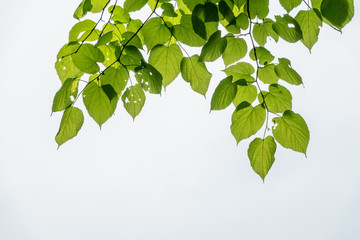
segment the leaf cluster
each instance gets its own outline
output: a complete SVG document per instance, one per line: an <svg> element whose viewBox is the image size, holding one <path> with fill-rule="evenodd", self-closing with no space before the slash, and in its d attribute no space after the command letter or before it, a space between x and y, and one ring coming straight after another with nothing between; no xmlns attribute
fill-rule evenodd
<svg viewBox="0 0 360 240"><path fill-rule="evenodd" d="M279 0L285 12L281 15L269 16L270 8L270 0L126 0L120 5L117 0L83 0L74 13L74 18L79 20L69 32L69 41L59 51L55 65L62 86L54 96L52 112L63 112L60 128L55 139L59 146L77 135L84 122L83 111L74 105L81 97L88 113L100 127L113 115L120 101L134 120L144 107L147 94L159 94L180 75L195 92L205 96L212 78L212 74L207 67L207 63L216 61L221 58L225 66L223 70L226 77L219 82L211 99L211 110L221 110L233 105L234 109L231 119L231 131L237 143L250 137L254 137L248 148L248 155L252 168L263 180L274 162L277 144L289 149L306 154L310 136L308 128L303 118L292 110L292 95L285 85L299 85L303 83L301 76L294 69L289 59L282 57L275 57L267 47L268 40L277 42L281 39L290 43L300 42L310 51L318 39L320 29L325 23L339 31L352 19L354 12L353 0ZM143 19L132 19L132 12L144 11L147 7L151 12ZM100 14L99 20L84 19L88 13ZM199 53L192 55L188 54L188 47L197 47ZM262 128L264 133L256 136ZM248 55L250 62L243 60Z"/></svg>

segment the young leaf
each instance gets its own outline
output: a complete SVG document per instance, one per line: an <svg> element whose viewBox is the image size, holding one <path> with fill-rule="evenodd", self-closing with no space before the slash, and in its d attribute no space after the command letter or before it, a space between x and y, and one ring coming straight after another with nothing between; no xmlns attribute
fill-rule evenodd
<svg viewBox="0 0 360 240"><path fill-rule="evenodd" d="M264 180L275 160L276 144L273 137L269 136L264 139L259 138L255 138L250 144L248 150L248 156L250 160L251 165L254 171Z"/></svg>
<svg viewBox="0 0 360 240"><path fill-rule="evenodd" d="M302 33L302 38L301 40L306 47L311 51L312 46L318 41L319 30L320 31L319 27L322 26L322 21L312 8L311 10L306 11L302 10L296 15L295 20L299 23Z"/></svg>
<svg viewBox="0 0 360 240"><path fill-rule="evenodd" d="M151 18L144 26L142 29L142 33L144 37L145 43L147 47L148 51L150 51L155 45L159 44L163 44L169 41L171 37L171 34L168 28L165 26L160 18Z"/></svg>
<svg viewBox="0 0 360 240"><path fill-rule="evenodd" d="M90 44L83 44L77 53L71 56L73 60L75 66L85 73L93 74L99 71L100 67L98 66L97 62L103 62L105 59L103 53L97 48Z"/></svg>
<svg viewBox="0 0 360 240"><path fill-rule="evenodd" d="M101 129L102 124L106 122L113 114L115 110L117 105L118 99L117 93L115 91L111 86L112 85L107 85L99 86L95 80L86 86L83 92L83 101L86 108L89 114L98 124Z"/></svg>
<svg viewBox="0 0 360 240"><path fill-rule="evenodd" d="M233 103L235 106L236 107L243 102L253 103L255 100L257 96L257 90L256 86L249 84L247 84L245 80L242 79L242 80L236 82L237 88L237 93L233 101Z"/></svg>
<svg viewBox="0 0 360 240"><path fill-rule="evenodd" d="M145 90L147 90L151 93L156 94L161 94L162 88L162 75L151 65L143 61L141 69L135 75L142 88Z"/></svg>
<svg viewBox="0 0 360 240"><path fill-rule="evenodd" d="M84 121L84 117L82 112L80 109L73 107L68 107L64 112L62 119L61 118L60 128L55 138L55 139L58 144L59 148L62 144L76 136L82 126Z"/></svg>
<svg viewBox="0 0 360 240"><path fill-rule="evenodd" d="M65 110L67 108L72 104L74 99L77 97L78 89L78 85L79 81L75 78L68 78L70 79L66 79L59 91L56 94L54 98L52 108L52 112L61 111Z"/></svg>
<svg viewBox="0 0 360 240"><path fill-rule="evenodd" d="M276 74L275 71L275 66L274 64L270 64L263 67L259 68L258 74L258 78L264 83L269 84L273 84L278 82L279 78Z"/></svg>
<svg viewBox="0 0 360 240"><path fill-rule="evenodd" d="M253 78L251 76L255 71L254 67L250 64L246 62L238 62L238 63L227 68L223 71L228 75L226 76L233 76L234 78L234 80L243 79L248 80L246 81L252 82L253 80Z"/></svg>
<svg viewBox="0 0 360 240"><path fill-rule="evenodd" d="M272 28L274 22L270 19L266 19L268 18L264 19L262 24L255 24L253 30L253 36L255 40L260 46L264 46L266 44L268 36L274 39L276 43L278 41L279 35L273 30L273 26Z"/></svg>
<svg viewBox="0 0 360 240"><path fill-rule="evenodd" d="M286 13L283 17L279 16L275 16L276 20L277 21L273 24L273 28L276 33L287 42L294 43L302 39L302 33L299 25L296 20Z"/></svg>
<svg viewBox="0 0 360 240"><path fill-rule="evenodd" d="M217 31L211 35L207 43L203 46L199 60L200 61L205 61L210 62L214 61L220 57L223 53L225 50L227 45L227 41L226 38L221 38L221 31Z"/></svg>
<svg viewBox="0 0 360 240"><path fill-rule="evenodd" d="M279 64L275 66L275 72L278 77L292 85L298 85L302 84L302 79L300 75L293 69L288 65L291 63L285 63L285 61L282 61L282 63L280 58L279 60Z"/></svg>
<svg viewBox="0 0 360 240"><path fill-rule="evenodd" d="M290 110L284 112L283 117L277 117L272 120L276 125L272 130L275 140L283 146L283 147L292 149L292 150L303 153L304 153L306 157L306 152L308 145L310 136L308 128L306 123L300 115L295 113Z"/></svg>
<svg viewBox="0 0 360 240"><path fill-rule="evenodd" d="M236 95L237 91L237 85L232 82L233 78L234 77L230 76L221 81L215 90L211 100L211 110L220 110L224 109L230 105L234 99Z"/></svg>
<svg viewBox="0 0 360 240"><path fill-rule="evenodd" d="M127 12L131 12L139 10L145 6L148 1L149 0L125 0L124 5L124 10Z"/></svg>
<svg viewBox="0 0 360 240"><path fill-rule="evenodd" d="M119 66L118 68L112 67L108 68L104 73L104 74L100 76L101 84L104 85L111 85L118 95L122 94L121 93L125 88L127 84L129 78L129 74L127 69L123 66Z"/></svg>
<svg viewBox="0 0 360 240"><path fill-rule="evenodd" d="M290 91L288 90L284 87L280 85L276 84L273 84L269 86L269 92L265 93L264 94L265 101L266 105L269 110L270 111L276 113L282 113L287 110L291 110L292 108L292 97ZM261 104L264 100L261 94L259 94L259 101Z"/></svg>
<svg viewBox="0 0 360 240"><path fill-rule="evenodd" d="M76 67L71 56L65 56L75 52L79 46L79 44L65 44L60 50L57 56L57 60L55 64L55 68L57 72L58 76L62 83L67 79L69 78L73 78L74 77L79 78L85 73Z"/></svg>
<svg viewBox="0 0 360 240"><path fill-rule="evenodd" d="M146 98L145 95L144 90L137 84L126 89L126 90L122 96L122 100L125 108L127 112L131 115L133 119L140 113L145 103Z"/></svg>
<svg viewBox="0 0 360 240"><path fill-rule="evenodd" d="M321 12L323 16L324 17L328 20L329 20L332 25L340 29L341 30L344 26L350 22L354 15L354 5L353 0L323 0L321 4Z"/></svg>
<svg viewBox="0 0 360 240"><path fill-rule="evenodd" d="M265 19L269 12L269 0L252 0L250 1L249 2L249 6L251 19L253 19L256 17L260 19Z"/></svg>
<svg viewBox="0 0 360 240"><path fill-rule="evenodd" d="M303 0L280 0L280 3L288 13L296 7L300 5L302 1Z"/></svg>
<svg viewBox="0 0 360 240"><path fill-rule="evenodd" d="M180 73L180 64L183 57L182 52L180 48L177 44L173 44L169 46L159 45L153 48L150 53L149 59L149 63L160 72L163 78L162 82L164 87L168 86Z"/></svg>
<svg viewBox="0 0 360 240"><path fill-rule="evenodd" d="M206 92L207 92L210 81L212 74L207 71L209 70L207 70L204 62L199 62L199 57L198 55L194 55L190 58L184 57L181 63L181 72L182 76L185 81L190 82L191 86L194 91L199 93L205 96Z"/></svg>
<svg viewBox="0 0 360 240"><path fill-rule="evenodd" d="M231 131L238 144L242 140L248 138L256 133L263 125L265 121L266 115L265 108L261 105L259 105L254 108L247 102L242 102L236 109L233 114L232 117Z"/></svg>
<svg viewBox="0 0 360 240"><path fill-rule="evenodd" d="M189 46L195 47L199 47L204 45L207 42L197 34L194 31L192 26L191 15L182 15L180 24L174 26L173 29L173 33L176 38L179 41Z"/></svg>
<svg viewBox="0 0 360 240"><path fill-rule="evenodd" d="M87 19L87 20L82 21L75 24L72 28L69 33L69 42L77 41L81 41L85 39L86 36L87 38L88 41L92 41L98 39L98 35L96 35L94 31L92 33L91 32L96 25L96 24L94 21L90 20ZM78 36L82 33L83 33L80 37ZM91 34L90 36L89 37L90 32Z"/></svg>
<svg viewBox="0 0 360 240"><path fill-rule="evenodd" d="M272 62L274 58L274 57L266 48L262 47L256 47L256 56L259 61L260 64L262 65L266 65ZM254 49L253 47L249 54L250 58L254 61L256 60L255 55Z"/></svg>
<svg viewBox="0 0 360 240"><path fill-rule="evenodd" d="M92 13L96 13L101 12L104 8L109 2L108 0L91 0L91 3L93 6L91 10Z"/></svg>
<svg viewBox="0 0 360 240"><path fill-rule="evenodd" d="M79 20L87 14L92 8L91 0L83 0L75 11L73 15L74 18L78 20Z"/></svg>
<svg viewBox="0 0 360 240"><path fill-rule="evenodd" d="M225 36L227 40L227 45L222 57L224 62L226 66L232 64L246 56L247 50L247 45L244 39L242 38L235 38L233 34L229 34Z"/></svg>

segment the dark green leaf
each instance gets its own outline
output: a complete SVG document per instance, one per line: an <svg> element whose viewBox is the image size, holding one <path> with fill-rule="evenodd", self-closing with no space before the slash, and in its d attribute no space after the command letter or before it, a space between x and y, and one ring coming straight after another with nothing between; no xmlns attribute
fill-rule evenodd
<svg viewBox="0 0 360 240"><path fill-rule="evenodd" d="M283 17L279 16L275 16L276 20L277 21L273 24L273 28L276 33L282 38L286 41L292 43L296 42L301 39L302 39L302 33L299 25L296 20L286 13Z"/></svg>
<svg viewBox="0 0 360 240"><path fill-rule="evenodd" d="M195 47L199 47L204 45L207 42L197 34L194 31L192 26L191 17L190 15L184 15L181 17L181 21L179 25L175 25L173 28L173 33L176 38L177 39L181 42L189 46Z"/></svg>
<svg viewBox="0 0 360 240"><path fill-rule="evenodd" d="M329 20L332 25L340 29L341 29L347 24L350 22L354 15L354 5L353 0L323 0L321 4L321 12L323 16L324 17L328 20Z"/></svg>

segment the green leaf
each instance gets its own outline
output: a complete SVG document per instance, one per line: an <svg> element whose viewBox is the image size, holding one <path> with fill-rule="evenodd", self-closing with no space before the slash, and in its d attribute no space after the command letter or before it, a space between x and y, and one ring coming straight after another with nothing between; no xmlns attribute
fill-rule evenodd
<svg viewBox="0 0 360 240"><path fill-rule="evenodd" d="M146 22L146 23L142 29L142 34L143 34L148 51L150 51L155 45L159 44L163 44L169 41L171 37L171 34L169 30L162 22L163 21L159 18L153 18Z"/></svg>
<svg viewBox="0 0 360 240"><path fill-rule="evenodd" d="M125 0L124 5L124 10L127 12L132 12L137 11L144 7L148 1L149 0Z"/></svg>
<svg viewBox="0 0 360 240"><path fill-rule="evenodd" d="M184 80L190 83L193 90L205 96L206 92L207 92L210 81L212 74L207 71L209 70L207 70L204 62L199 62L199 56L197 55L193 55L193 56L189 58L185 57L182 59L181 64L181 73Z"/></svg>
<svg viewBox="0 0 360 240"><path fill-rule="evenodd" d="M263 67L259 68L258 73L258 78L264 83L269 84L273 84L278 82L279 78L277 74L275 72L275 66L274 64L270 64Z"/></svg>
<svg viewBox="0 0 360 240"><path fill-rule="evenodd" d="M294 43L302 39L302 33L299 25L296 20L286 13L283 17L279 16L275 16L276 20L277 21L273 24L273 28L276 33L287 42Z"/></svg>
<svg viewBox="0 0 360 240"><path fill-rule="evenodd" d="M256 47L256 56L259 61L260 64L262 65L266 65L272 62L274 58L274 57L266 48L262 47ZM254 47L250 52L249 54L251 59L254 61L256 61L254 49Z"/></svg>
<svg viewBox="0 0 360 240"><path fill-rule="evenodd" d="M260 46L264 46L266 44L268 36L274 39L276 43L278 41L279 35L274 31L272 26L274 22L270 19L266 19L268 18L264 19L262 24L255 24L253 30L253 36L255 40Z"/></svg>
<svg viewBox="0 0 360 240"><path fill-rule="evenodd" d="M208 2L204 5L205 9L205 22L219 22L219 18L217 5L213 4L215 3Z"/></svg>
<svg viewBox="0 0 360 240"><path fill-rule="evenodd" d="M230 105L235 97L237 92L237 86L232 81L233 77L229 76L221 81L215 90L211 100L211 110L220 110L224 109Z"/></svg>
<svg viewBox="0 0 360 240"><path fill-rule="evenodd" d="M79 20L87 14L92 8L91 0L83 0L78 7L74 13L73 16L75 19Z"/></svg>
<svg viewBox="0 0 360 240"><path fill-rule="evenodd" d="M55 64L55 68L57 72L58 76L62 83L67 79L70 78L77 77L75 78L80 78L84 73L84 72L77 68L74 63L72 57L68 55L71 54L75 52L78 48L80 44L65 44L60 50L57 56L57 60Z"/></svg>
<svg viewBox="0 0 360 240"><path fill-rule="evenodd" d="M118 6L112 6L108 8L109 12L109 13L113 13L112 17L111 19L115 22L126 23L130 22L130 18L131 20L129 13L125 11L122 7Z"/></svg>
<svg viewBox="0 0 360 240"><path fill-rule="evenodd" d="M283 147L291 149L298 152L304 153L306 157L306 152L308 145L310 136L308 128L306 123L300 115L293 112L289 110L284 112L282 117L273 118L273 122L277 125L272 130L275 140L283 146Z"/></svg>
<svg viewBox="0 0 360 240"><path fill-rule="evenodd" d="M173 33L176 38L179 41L189 46L195 47L199 47L204 45L207 42L197 34L194 31L192 26L191 17L190 15L182 15L180 24L174 26L173 29Z"/></svg>
<svg viewBox="0 0 360 240"><path fill-rule="evenodd" d="M124 51L120 59L121 63L127 67L129 69L133 69L137 67L137 66L141 66L141 65L143 58L143 57L139 49L133 46L127 46Z"/></svg>
<svg viewBox="0 0 360 240"><path fill-rule="evenodd" d="M203 4L201 5L205 4L205 0L183 0L183 1L189 9L191 11L193 11L195 7L199 4Z"/></svg>
<svg viewBox="0 0 360 240"><path fill-rule="evenodd" d="M62 111L69 107L77 96L78 90L78 83L79 83L78 79L74 78L67 78L60 89L55 95L53 102L52 108L52 112Z"/></svg>
<svg viewBox="0 0 360 240"><path fill-rule="evenodd" d="M220 12L227 21L229 23L231 23L235 21L235 16L232 10L224 0L221 0L219 3L219 10Z"/></svg>
<svg viewBox="0 0 360 240"><path fill-rule="evenodd" d="M299 85L303 83L302 80L301 76L293 69L289 66L289 62L288 64L286 64L279 59L280 64L276 65L275 68L275 72L278 77L292 85Z"/></svg>
<svg viewBox="0 0 360 240"><path fill-rule="evenodd" d="M280 3L288 13L296 7L300 5L302 1L303 0L280 0Z"/></svg>
<svg viewBox="0 0 360 240"><path fill-rule="evenodd" d="M59 130L55 138L59 148L62 144L76 136L82 126L84 121L84 117L82 111L79 109L74 107L70 107L65 110L62 118L61 121Z"/></svg>
<svg viewBox="0 0 360 240"><path fill-rule="evenodd" d="M332 25L340 29L340 30L346 25L350 22L354 15L354 5L353 0L323 0L321 4L321 12L323 16L324 17L328 20L329 20Z"/></svg>
<svg viewBox="0 0 360 240"><path fill-rule="evenodd" d="M222 38L221 35L221 31L217 31L211 35L207 43L203 46L199 60L200 61L205 61L210 62L214 61L220 57L223 53L225 50L227 45L227 41L226 38Z"/></svg>
<svg viewBox="0 0 360 240"><path fill-rule="evenodd" d="M123 39L122 41L122 45L126 45L124 44L127 43L127 46L134 46L140 49L143 49L143 45L141 40L138 35L134 35L136 34L132 32L126 32L122 34Z"/></svg>
<svg viewBox="0 0 360 240"><path fill-rule="evenodd" d="M247 50L247 46L246 41L242 38L235 38L233 34L229 34L225 36L227 40L227 45L222 57L224 62L225 66L227 66L236 62L246 56Z"/></svg>
<svg viewBox="0 0 360 240"><path fill-rule="evenodd" d="M100 76L101 84L102 85L111 85L118 95L122 94L121 93L125 88L127 84L129 78L129 74L127 69L122 66L117 67L119 68L112 67L108 68L104 73L104 74Z"/></svg>
<svg viewBox="0 0 360 240"><path fill-rule="evenodd" d="M179 15L175 12L174 7L174 5L169 3L163 3L162 2L161 7L163 10L162 16L173 17L175 18Z"/></svg>
<svg viewBox="0 0 360 240"><path fill-rule="evenodd" d="M109 1L107 0L91 0L91 3L93 7L92 7L91 11L92 13L96 13L101 12Z"/></svg>
<svg viewBox="0 0 360 240"><path fill-rule="evenodd" d="M105 45L110 42L113 38L113 30L112 30L108 32L107 32L100 37L97 42L95 46L97 47L100 46Z"/></svg>
<svg viewBox="0 0 360 240"><path fill-rule="evenodd" d="M149 59L149 63L155 68L159 71L163 78L162 82L164 87L168 86L179 74L181 70L180 66L183 55L180 48L177 44L173 44L169 46L159 45L153 48L150 53Z"/></svg>
<svg viewBox="0 0 360 240"><path fill-rule="evenodd" d="M98 124L101 128L102 124L106 122L113 114L116 108L118 100L118 96L114 89L109 85L99 86L96 80L87 85L84 89L83 94L83 101L86 108L89 114Z"/></svg>
<svg viewBox="0 0 360 240"><path fill-rule="evenodd" d="M162 75L151 65L143 61L142 65L140 70L134 69L137 71L135 77L140 84L143 89L147 90L151 93L156 94L161 94L162 86Z"/></svg>
<svg viewBox="0 0 360 240"><path fill-rule="evenodd" d="M249 4L250 13L251 19L254 19L256 17L259 19L265 19L269 12L269 0L251 0Z"/></svg>
<svg viewBox="0 0 360 240"><path fill-rule="evenodd" d="M257 96L257 90L256 86L249 84L243 79L242 80L236 81L237 89L237 93L233 101L233 103L235 106L236 107L243 102L253 103L255 100Z"/></svg>
<svg viewBox="0 0 360 240"><path fill-rule="evenodd" d="M88 41L93 41L98 39L98 32L92 30L96 26L96 23L94 21L90 20L85 20L75 24L72 28L69 33L69 42L78 41L82 41L86 39ZM82 33L84 33L80 36L78 36Z"/></svg>
<svg viewBox="0 0 360 240"><path fill-rule="evenodd" d="M282 113L286 111L287 110L291 110L292 108L292 97L290 91L288 90L284 87L280 85L276 84L273 84L269 86L269 92L263 92L265 100L266 105L269 110L270 111L276 113ZM259 94L259 102L261 103L263 102L263 98L261 94Z"/></svg>
<svg viewBox="0 0 360 240"><path fill-rule="evenodd" d="M242 140L246 139L258 132L265 122L266 114L265 108L261 105L259 105L254 108L247 102L243 102L239 105L238 105L232 116L231 131L238 144Z"/></svg>
<svg viewBox="0 0 360 240"><path fill-rule="evenodd" d="M319 17L315 12L313 9L306 11L303 10L299 12L295 18L295 20L299 23L302 33L302 38L301 40L306 47L311 51L312 46L318 41L319 30L320 31L319 27L322 26L322 21Z"/></svg>
<svg viewBox="0 0 360 240"><path fill-rule="evenodd" d="M97 62L101 62L105 61L105 59L103 53L97 48L90 44L83 44L77 53L71 56L75 66L82 71L86 73L93 74L99 71L100 71L100 67L98 66Z"/></svg>
<svg viewBox="0 0 360 240"><path fill-rule="evenodd" d="M252 79L251 75L256 72L255 71L254 67L250 64L246 62L238 62L238 63L227 68L223 71L228 75L226 76L233 76L235 80L242 79L246 79L247 81L251 82L253 81L253 77Z"/></svg>
<svg viewBox="0 0 360 240"><path fill-rule="evenodd" d="M259 138L255 138L250 144L248 150L248 156L250 160L251 165L254 171L264 180L275 160L276 144L273 137L269 136L264 139Z"/></svg>
<svg viewBox="0 0 360 240"><path fill-rule="evenodd" d="M207 32L205 24L205 6L201 4L198 4L194 9L192 14L191 17L192 24L194 32L202 38L206 40L207 38Z"/></svg>
<svg viewBox="0 0 360 240"><path fill-rule="evenodd" d="M126 89L126 90L122 96L122 100L125 108L127 112L131 115L133 119L140 113L145 103L146 98L145 95L144 90L137 84Z"/></svg>

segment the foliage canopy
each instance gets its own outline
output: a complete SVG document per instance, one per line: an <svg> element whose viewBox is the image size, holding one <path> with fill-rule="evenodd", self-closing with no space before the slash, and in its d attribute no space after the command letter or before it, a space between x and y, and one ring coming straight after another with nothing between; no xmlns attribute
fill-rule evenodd
<svg viewBox="0 0 360 240"><path fill-rule="evenodd" d="M126 0L121 3L116 0L83 0L76 10L73 17L79 21L70 29L69 40L59 51L55 67L62 85L56 94L53 101L52 112L63 112L59 130L55 139L59 146L77 135L84 121L83 111L74 106L81 97L88 113L101 127L113 114L120 100L128 113L135 119L141 111L146 101L146 94L159 94L180 75L188 83L195 92L205 96L212 76L205 63L216 61L221 57L224 64L226 77L220 81L211 98L211 110L223 110L232 104L236 107L231 118L231 131L237 143L260 132L261 137L257 137L249 144L248 155L253 170L264 180L274 161L277 144L295 151L306 154L310 136L308 127L304 119L292 110L292 94L283 84L300 85L304 82L292 66L290 60L283 57L276 58L266 47L268 41L278 42L280 38L289 43L301 42L310 51L318 39L320 29L325 23L340 32L355 14L353 0L278 0L285 11L282 15L269 16L271 4L266 0ZM144 10L149 7L151 11L145 19L132 19L132 12ZM84 18L89 13L100 14L97 22ZM198 47L199 53L191 56L187 53L187 47ZM252 62L241 61L247 54ZM136 80L130 80L133 74Z"/></svg>

